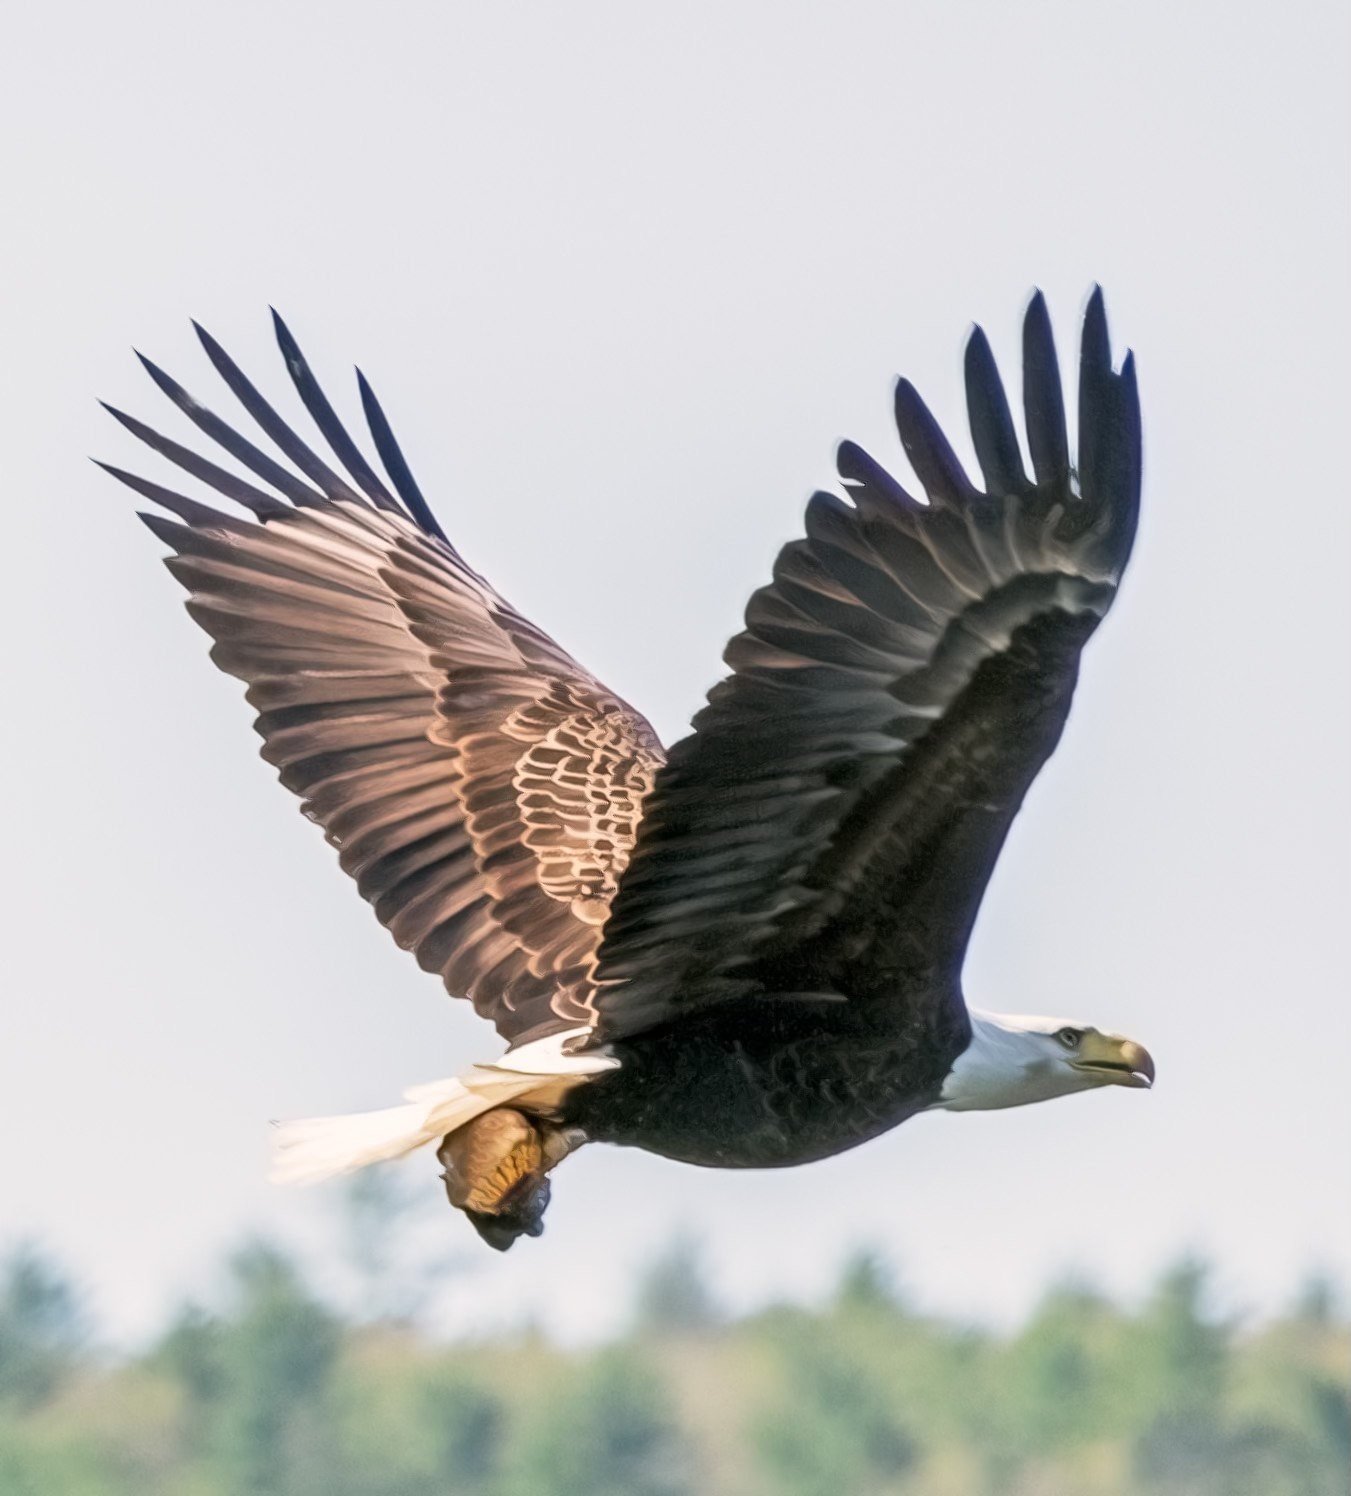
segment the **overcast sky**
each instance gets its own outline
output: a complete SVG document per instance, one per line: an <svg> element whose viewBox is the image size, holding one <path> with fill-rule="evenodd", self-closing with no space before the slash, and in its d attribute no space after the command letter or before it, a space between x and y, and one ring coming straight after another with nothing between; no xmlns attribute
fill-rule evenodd
<svg viewBox="0 0 1351 1496"><path fill-rule="evenodd" d="M1145 416L1146 487L1139 543L1119 606L1089 649L1070 727L1014 830L975 933L966 991L981 1007L1081 1015L1144 1040L1160 1067L1153 1095L1115 1090L1015 1112L920 1119L852 1154L799 1171L707 1173L620 1150L590 1149L560 1172L546 1238L496 1258L446 1209L446 1251L475 1251L471 1315L542 1312L570 1331L610 1322L630 1268L678 1225L702 1236L717 1281L735 1301L820 1289L852 1242L881 1243L927 1304L976 1317L1017 1314L1051 1273L1077 1268L1128 1294L1180 1248L1212 1252L1232 1305L1274 1307L1309 1266L1347 1262L1351 1212L1341 1168L1351 1111L1346 967L1348 804L1348 22L1344 4L827 3L621 4L49 4L10 16L1 97L6 161L3 325L6 521L5 995L0 1070L0 1237L35 1232L65 1254L119 1332L142 1333L250 1226L315 1236L332 1195L282 1195L264 1182L267 1118L388 1104L402 1088L497 1053L497 1036L394 947L260 759L238 684L216 672L129 500L86 455L165 474L95 407L97 395L183 434L129 351L133 344L229 411L187 323L199 317L288 412L295 410L265 314L276 303L349 416L354 360L371 375L443 526L501 590L674 738L719 672L719 652L846 434L904 471L889 414L892 377L910 375L965 450L959 355L969 321L981 320L1014 380L1020 309L1042 285L1068 358L1087 288L1103 282L1116 348L1136 348Z"/></svg>

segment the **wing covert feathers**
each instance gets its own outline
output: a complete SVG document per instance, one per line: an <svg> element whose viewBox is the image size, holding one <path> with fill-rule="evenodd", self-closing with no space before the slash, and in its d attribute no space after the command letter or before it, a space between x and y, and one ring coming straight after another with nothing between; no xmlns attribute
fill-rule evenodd
<svg viewBox="0 0 1351 1496"><path fill-rule="evenodd" d="M156 452L246 512L241 518L109 465L104 469L169 515L147 512L144 522L172 549L166 564L188 593L187 610L212 637L215 664L246 682L265 756L336 848L342 865L399 943L514 1040L591 1022L594 957L610 901L628 857L662 749L649 726L474 574L444 538L365 379L361 398L391 483L385 484L342 426L285 324L274 316L278 341L297 393L347 478L297 435L207 332L197 331L211 364L261 431L299 472L298 476L203 405L149 360L142 361L157 385L192 423L267 487L247 481L119 411L116 419Z"/></svg>
<svg viewBox="0 0 1351 1496"><path fill-rule="evenodd" d="M907 380L896 385L895 416L903 447L928 499L922 504L855 444L841 444L837 464L847 499L818 492L807 506L805 538L787 544L724 656L730 668L657 778L638 845L611 912L600 954L600 1032L622 1036L725 998L804 987L861 994L929 983L941 999L958 992L961 959L985 882L1026 788L1057 740L1068 708L1082 643L1111 604L1134 539L1140 483L1140 420L1132 357L1112 369L1101 293L1095 289L1085 314L1079 383L1078 466L1071 463L1059 369L1044 299L1034 295L1024 323L1023 406L1033 477L1024 468L1012 416L987 338L976 328L966 348L965 375L971 430L985 488L975 488L932 415Z"/></svg>

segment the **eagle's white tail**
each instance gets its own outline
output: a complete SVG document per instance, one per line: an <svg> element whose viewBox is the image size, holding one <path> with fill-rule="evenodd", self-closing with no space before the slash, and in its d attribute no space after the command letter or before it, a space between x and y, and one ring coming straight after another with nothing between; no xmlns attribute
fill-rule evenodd
<svg viewBox="0 0 1351 1496"><path fill-rule="evenodd" d="M603 1049L569 1055L564 1044L589 1032L580 1028L539 1039L509 1052L496 1062L474 1066L460 1076L410 1088L405 1094L406 1104L372 1112L298 1120L275 1125L272 1180L281 1183L311 1183L403 1156L440 1139L490 1109L517 1100L553 1101L564 1091L620 1063Z"/></svg>

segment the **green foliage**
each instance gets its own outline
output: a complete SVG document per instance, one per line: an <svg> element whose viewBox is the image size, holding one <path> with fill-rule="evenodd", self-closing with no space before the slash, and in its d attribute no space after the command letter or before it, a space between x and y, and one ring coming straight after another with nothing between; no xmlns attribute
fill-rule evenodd
<svg viewBox="0 0 1351 1496"><path fill-rule="evenodd" d="M464 1260L446 1252L444 1217L427 1213L426 1179L395 1167L361 1170L349 1178L339 1197L338 1222L341 1256L354 1290L348 1296L355 1314L360 1321L413 1323L424 1310L439 1285L464 1265Z"/></svg>
<svg viewBox="0 0 1351 1496"><path fill-rule="evenodd" d="M788 1496L837 1496L841 1490L859 1494L885 1491L915 1463L915 1445L890 1401L864 1370L816 1336L804 1337L782 1368L784 1384L754 1421L753 1431L772 1489Z"/></svg>
<svg viewBox="0 0 1351 1496"><path fill-rule="evenodd" d="M1293 1318L1317 1326L1325 1327L1333 1323L1337 1315L1338 1296L1336 1284L1326 1272L1316 1271L1309 1274L1301 1284L1294 1303Z"/></svg>
<svg viewBox="0 0 1351 1496"><path fill-rule="evenodd" d="M871 1313L899 1309L900 1301L892 1267L884 1254L873 1248L861 1248L848 1255L841 1271L836 1298L839 1309L848 1312Z"/></svg>
<svg viewBox="0 0 1351 1496"><path fill-rule="evenodd" d="M231 1265L238 1307L219 1337L225 1387L216 1424L220 1467L231 1476L233 1489L266 1496L326 1488L317 1454L323 1450L322 1399L341 1341L337 1321L309 1294L295 1264L275 1247L260 1242L238 1252Z"/></svg>
<svg viewBox="0 0 1351 1496"><path fill-rule="evenodd" d="M1220 1417L1225 1391L1230 1327L1211 1318L1206 1311L1208 1268L1195 1257L1185 1257L1166 1270L1159 1280L1138 1327L1136 1337L1143 1392L1157 1417L1175 1422L1184 1421L1200 1429L1214 1424Z"/></svg>
<svg viewBox="0 0 1351 1496"><path fill-rule="evenodd" d="M1003 1402L1012 1444L1025 1456L1074 1448L1099 1439L1116 1437L1132 1426L1129 1410L1122 1402L1121 1364L1128 1357L1119 1317L1100 1295L1082 1283L1068 1282L1051 1288L1006 1356L1007 1395Z"/></svg>
<svg viewBox="0 0 1351 1496"><path fill-rule="evenodd" d="M689 1237L679 1236L672 1241L668 1248L651 1262L640 1277L636 1295L636 1318L638 1326L653 1331L684 1331L705 1329L716 1323L720 1314L705 1277L697 1243Z"/></svg>
<svg viewBox="0 0 1351 1496"><path fill-rule="evenodd" d="M1351 1459L1351 1409L1346 1398L1351 1337L1325 1281L1305 1287L1286 1318L1246 1331L1212 1313L1205 1265L1187 1258L1164 1273L1138 1312L1129 1312L1078 1281L1055 1285L1016 1334L996 1335L921 1317L898 1297L883 1255L861 1251L849 1260L825 1309L782 1306L734 1321L717 1312L690 1242L675 1242L639 1284L639 1329L615 1345L565 1353L537 1335L471 1345L435 1343L410 1326L390 1269L369 1240L367 1286L349 1321L317 1298L297 1263L273 1245L252 1244L230 1261L227 1292L212 1312L188 1305L145 1353L116 1363L89 1352L77 1298L64 1275L32 1246L11 1253L0 1271L0 1492L13 1496L819 1496L1344 1496ZM392 1307L374 1321L373 1299Z"/></svg>
<svg viewBox="0 0 1351 1496"><path fill-rule="evenodd" d="M494 1389L458 1358L428 1354L428 1348L405 1336L383 1337L376 1331L350 1341L347 1358L336 1376L332 1427L341 1444L343 1476L332 1489L364 1496L441 1496L451 1491L467 1496L498 1492L497 1475L505 1463L508 1407Z"/></svg>
<svg viewBox="0 0 1351 1496"><path fill-rule="evenodd" d="M73 1366L85 1338L83 1318L75 1291L66 1275L30 1242L13 1247L0 1263L0 1404L27 1410L47 1401Z"/></svg>
<svg viewBox="0 0 1351 1496"><path fill-rule="evenodd" d="M693 1496L697 1488L688 1480L689 1465L661 1383L638 1354L626 1348L610 1348L572 1370L567 1379L547 1400L532 1403L509 1456L503 1496L663 1496Z"/></svg>

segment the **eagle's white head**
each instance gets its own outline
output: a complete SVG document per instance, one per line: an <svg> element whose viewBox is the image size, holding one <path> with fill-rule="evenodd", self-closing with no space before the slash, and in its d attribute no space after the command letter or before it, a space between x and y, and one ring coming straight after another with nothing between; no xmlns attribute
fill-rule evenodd
<svg viewBox="0 0 1351 1496"><path fill-rule="evenodd" d="M1072 1019L987 1013L971 1009L972 1032L971 1042L947 1076L935 1108L950 1110L1000 1109L1029 1103L1107 1085L1149 1089L1156 1075L1153 1059L1139 1043Z"/></svg>

